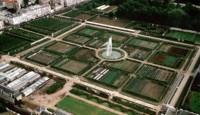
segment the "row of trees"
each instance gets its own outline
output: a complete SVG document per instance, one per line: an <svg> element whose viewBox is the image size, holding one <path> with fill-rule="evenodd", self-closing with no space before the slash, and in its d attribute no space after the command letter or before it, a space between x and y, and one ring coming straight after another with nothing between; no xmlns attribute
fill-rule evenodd
<svg viewBox="0 0 200 115"><path fill-rule="evenodd" d="M119 4L119 8L117 14L120 17L143 21L160 24L162 25L166 25L184 28L196 30L200 30L200 9L194 7L190 4L187 4L187 5L183 7L179 5L169 4L167 0L161 4L162 3L152 2L152 0L126 0L121 4Z"/></svg>
<svg viewBox="0 0 200 115"><path fill-rule="evenodd" d="M163 25L178 27L183 28L200 31L200 10L189 3L186 4L186 6L182 6L178 4L176 5L169 2L172 0L93 0L87 4L80 6L81 11L82 10L91 10L99 6L99 5L106 4L115 5L119 6L118 11L114 16L115 16L123 18L128 18L131 20L136 20L153 23ZM113 14L110 15L113 16Z"/></svg>
<svg viewBox="0 0 200 115"><path fill-rule="evenodd" d="M4 102L0 101L0 114L6 111L5 105Z"/></svg>
<svg viewBox="0 0 200 115"><path fill-rule="evenodd" d="M200 5L200 0L176 0L176 2L181 3L191 3L196 5Z"/></svg>

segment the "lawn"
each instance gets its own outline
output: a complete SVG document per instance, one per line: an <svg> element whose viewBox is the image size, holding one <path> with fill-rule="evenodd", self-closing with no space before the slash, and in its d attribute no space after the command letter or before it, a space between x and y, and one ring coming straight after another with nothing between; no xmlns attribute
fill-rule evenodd
<svg viewBox="0 0 200 115"><path fill-rule="evenodd" d="M56 106L59 108L71 113L75 114L76 115L115 115L115 114L102 109L96 107L84 102L71 97L65 97L64 99L59 102Z"/></svg>
<svg viewBox="0 0 200 115"><path fill-rule="evenodd" d="M165 37L173 39L178 40L189 42L193 42L192 43L196 42L200 42L200 35L192 33L186 32L184 32L173 30L170 31L165 34Z"/></svg>
<svg viewBox="0 0 200 115"><path fill-rule="evenodd" d="M200 114L200 100L199 102L200 98L200 92L193 91L193 93L192 91L190 96L189 103L189 109L194 112Z"/></svg>

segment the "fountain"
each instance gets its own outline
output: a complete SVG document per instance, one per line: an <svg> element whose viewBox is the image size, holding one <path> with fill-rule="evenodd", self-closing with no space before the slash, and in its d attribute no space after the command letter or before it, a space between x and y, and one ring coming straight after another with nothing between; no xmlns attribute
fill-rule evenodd
<svg viewBox="0 0 200 115"><path fill-rule="evenodd" d="M112 37L110 37L108 42L107 43L106 56L108 57L112 55Z"/></svg>
<svg viewBox="0 0 200 115"><path fill-rule="evenodd" d="M99 51L98 49L97 56L97 57L102 58L108 61L118 61L122 59L125 55L125 53L122 49L118 48L113 48L112 40L112 36L111 36L108 41L109 42L107 42L102 46L105 46L105 48L100 49Z"/></svg>

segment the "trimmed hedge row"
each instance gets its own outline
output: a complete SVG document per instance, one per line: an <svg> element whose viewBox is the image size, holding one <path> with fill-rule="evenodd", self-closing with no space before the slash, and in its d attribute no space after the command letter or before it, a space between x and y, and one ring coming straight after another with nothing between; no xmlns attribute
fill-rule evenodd
<svg viewBox="0 0 200 115"><path fill-rule="evenodd" d="M51 94L56 92L64 87L65 83L66 82L56 81L54 84L49 87L48 88L46 92L47 94Z"/></svg>
<svg viewBox="0 0 200 115"><path fill-rule="evenodd" d="M112 100L117 103L125 105L125 106L133 108L133 109L147 113L151 115L156 115L156 112L146 108L146 107L139 105L124 99L122 99L118 97L113 97L113 99Z"/></svg>

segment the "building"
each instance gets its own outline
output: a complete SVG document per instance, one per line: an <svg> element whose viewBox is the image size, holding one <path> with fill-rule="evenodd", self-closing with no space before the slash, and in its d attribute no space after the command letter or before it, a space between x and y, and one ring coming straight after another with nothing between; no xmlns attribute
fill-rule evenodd
<svg viewBox="0 0 200 115"><path fill-rule="evenodd" d="M6 74L0 73L0 84L4 83L7 79L5 75Z"/></svg>
<svg viewBox="0 0 200 115"><path fill-rule="evenodd" d="M15 10L16 12L20 11L21 7L22 3L23 5L23 0L4 0L5 7L9 9Z"/></svg>
<svg viewBox="0 0 200 115"><path fill-rule="evenodd" d="M64 0L64 2L65 6L69 6L67 7L79 4L82 2L89 1L87 0Z"/></svg>
<svg viewBox="0 0 200 115"><path fill-rule="evenodd" d="M12 25L16 25L21 23L29 21L33 19L47 15L51 13L51 8L49 4L46 4L42 5L36 5L28 7L24 9L21 9L20 13L18 14L11 14L8 12L0 13L1 17L0 15L0 19L4 20L7 23Z"/></svg>
<svg viewBox="0 0 200 115"><path fill-rule="evenodd" d="M14 102L21 100L22 98L22 96L20 92L16 91L13 90L9 88L4 86L4 85L1 84L0 87L0 98L10 102L12 103L16 103Z"/></svg>
<svg viewBox="0 0 200 115"><path fill-rule="evenodd" d="M30 95L37 90L47 83L47 81L50 79L47 77L43 77L39 74L33 71L28 71L23 68L18 67L7 63L0 63L0 98L10 102L13 103L17 102L15 101L20 101L22 98Z"/></svg>
<svg viewBox="0 0 200 115"><path fill-rule="evenodd" d="M53 10L57 11L64 8L64 0L51 0L50 2L52 9L55 9Z"/></svg>
<svg viewBox="0 0 200 115"><path fill-rule="evenodd" d="M2 20L0 20L0 30L4 28L4 21Z"/></svg>

